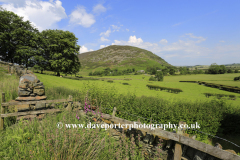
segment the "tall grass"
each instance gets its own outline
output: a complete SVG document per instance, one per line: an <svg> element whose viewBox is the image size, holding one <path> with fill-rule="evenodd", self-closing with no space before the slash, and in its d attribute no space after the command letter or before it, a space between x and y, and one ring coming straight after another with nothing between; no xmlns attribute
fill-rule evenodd
<svg viewBox="0 0 240 160"><path fill-rule="evenodd" d="M2 94L4 91L5 95L5 101L8 102L17 98L18 96L18 89L19 81L18 76L17 78L14 74L12 75L8 75L7 72L8 74L7 70L0 67L0 102L3 102L2 101ZM16 117L6 117L8 118L4 118L4 127L9 126L15 123L16 119ZM14 107L12 106L8 107L7 108L6 110L5 108L5 112L14 112ZM1 107L1 103L0 104Z"/></svg>
<svg viewBox="0 0 240 160"><path fill-rule="evenodd" d="M82 116L78 119L74 116L77 113L72 111L70 112L66 111L59 114L50 114L46 116L46 118L41 121L35 119L31 121L19 121L18 125L9 127L4 131L2 131L0 141L1 145L0 150L0 155L1 159L57 159L61 160L70 159L100 159L98 160L107 159L144 159L143 151L137 146L134 139L128 140L124 134L122 134L120 140L118 141L110 136L109 130L101 129L64 128L57 128L56 125L59 121L65 124L85 124L89 123L86 118Z"/></svg>

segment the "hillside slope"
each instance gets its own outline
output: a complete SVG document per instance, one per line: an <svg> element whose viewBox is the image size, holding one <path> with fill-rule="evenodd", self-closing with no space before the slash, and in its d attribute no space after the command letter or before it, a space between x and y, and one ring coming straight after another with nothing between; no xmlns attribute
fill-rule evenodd
<svg viewBox="0 0 240 160"><path fill-rule="evenodd" d="M82 66L82 69L95 69L99 67L108 67L112 68L117 67L124 67L122 66L129 67L144 68L147 66L162 66L160 65L167 66L172 66L160 57L156 55L149 51L135 47L131 46L112 45L98 50L84 53L78 55L80 61Z"/></svg>

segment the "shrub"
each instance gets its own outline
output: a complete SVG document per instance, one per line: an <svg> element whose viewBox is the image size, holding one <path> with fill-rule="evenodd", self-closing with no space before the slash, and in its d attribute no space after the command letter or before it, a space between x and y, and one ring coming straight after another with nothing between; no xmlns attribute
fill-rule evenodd
<svg viewBox="0 0 240 160"><path fill-rule="evenodd" d="M113 80L109 80L106 82L113 83Z"/></svg>
<svg viewBox="0 0 240 160"><path fill-rule="evenodd" d="M121 83L124 85L130 85L127 83Z"/></svg>
<svg viewBox="0 0 240 160"><path fill-rule="evenodd" d="M164 75L163 77L163 72L161 71L157 71L156 75L156 79L159 81L163 81Z"/></svg>
<svg viewBox="0 0 240 160"><path fill-rule="evenodd" d="M234 77L234 81L240 80L240 76L238 77Z"/></svg>
<svg viewBox="0 0 240 160"><path fill-rule="evenodd" d="M156 81L156 77L155 79L152 75L149 79L149 81Z"/></svg>

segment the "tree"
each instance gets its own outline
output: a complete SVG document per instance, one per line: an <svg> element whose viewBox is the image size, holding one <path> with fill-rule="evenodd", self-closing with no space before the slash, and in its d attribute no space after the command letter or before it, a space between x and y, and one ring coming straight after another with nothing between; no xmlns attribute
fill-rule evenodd
<svg viewBox="0 0 240 160"><path fill-rule="evenodd" d="M229 70L228 68L227 73L233 73L233 72L230 68Z"/></svg>
<svg viewBox="0 0 240 160"><path fill-rule="evenodd" d="M152 68L151 70L151 74L154 75L155 75L157 71L156 68Z"/></svg>
<svg viewBox="0 0 240 160"><path fill-rule="evenodd" d="M226 69L225 65L220 65L219 73L222 74L226 73L227 69Z"/></svg>
<svg viewBox="0 0 240 160"><path fill-rule="evenodd" d="M211 74L219 74L220 67L215 63L211 64L211 65L208 70L208 73Z"/></svg>
<svg viewBox="0 0 240 160"><path fill-rule="evenodd" d="M78 38L76 38L74 34L68 31L56 30L45 30L40 33L40 35L42 39L41 48L43 49L35 58L39 66L41 66L45 68L49 68L51 70L55 72L57 72L57 76L60 76L60 72L69 73L76 72L80 67L81 66L79 60L77 56L79 53L80 46L77 43Z"/></svg>
<svg viewBox="0 0 240 160"><path fill-rule="evenodd" d="M237 68L234 72L237 73L239 72Z"/></svg>
<svg viewBox="0 0 240 160"><path fill-rule="evenodd" d="M174 75L175 73L175 71L172 67L169 71L170 76L171 75Z"/></svg>
<svg viewBox="0 0 240 160"><path fill-rule="evenodd" d="M156 77L158 81L163 81L164 75L163 77L163 72L161 71L157 71L156 75L154 76Z"/></svg>
<svg viewBox="0 0 240 160"><path fill-rule="evenodd" d="M163 75L167 75L169 71L167 68L163 68L165 69L162 69Z"/></svg>
<svg viewBox="0 0 240 160"><path fill-rule="evenodd" d="M198 73L200 74L204 74L204 71L203 70L199 70Z"/></svg>
<svg viewBox="0 0 240 160"><path fill-rule="evenodd" d="M0 30L0 54L1 54L0 58L1 60L13 63L17 63L21 65L26 65L27 68L30 63L29 64L29 60L38 52L38 41L39 39L38 34L38 30L36 29L32 26L30 21L23 21L23 17L20 17L14 13L9 11L4 10L1 6L0 8L0 23L1 21Z"/></svg>

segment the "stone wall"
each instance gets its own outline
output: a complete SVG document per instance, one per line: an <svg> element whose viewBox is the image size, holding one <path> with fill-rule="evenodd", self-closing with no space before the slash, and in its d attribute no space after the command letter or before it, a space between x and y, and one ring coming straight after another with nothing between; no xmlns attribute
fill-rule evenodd
<svg viewBox="0 0 240 160"><path fill-rule="evenodd" d="M46 109L46 107L47 107L45 103L41 103L41 100L46 100L47 98L47 96L45 96L45 87L41 81L30 71L26 71L26 74L24 74L20 77L18 89L18 97L14 100L10 102L19 102L34 101L38 101L40 102L35 105L34 104L30 105L28 104L22 105L15 105L16 108L18 108L17 112L25 111L42 109ZM27 119L33 118L35 117L39 119L43 118L44 114L42 115L33 115L21 116L17 117L17 120L22 119L20 118Z"/></svg>
<svg viewBox="0 0 240 160"><path fill-rule="evenodd" d="M19 77L23 75L24 74L26 74L27 70L23 65L15 65L12 63L11 63L0 61L0 66L8 70L9 74L15 74Z"/></svg>

